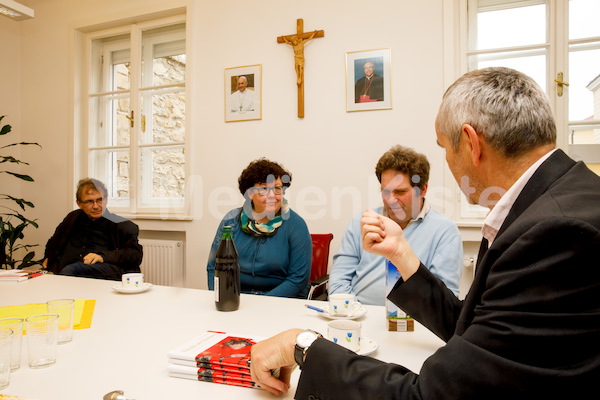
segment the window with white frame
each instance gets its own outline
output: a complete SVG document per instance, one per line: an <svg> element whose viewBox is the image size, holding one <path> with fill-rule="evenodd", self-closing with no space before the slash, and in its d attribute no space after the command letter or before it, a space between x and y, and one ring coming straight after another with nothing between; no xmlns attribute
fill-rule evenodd
<svg viewBox="0 0 600 400"><path fill-rule="evenodd" d="M87 121L84 141L86 150L84 163L87 167L89 176L102 180L109 190L110 209L133 215L172 214L183 210L185 201L186 156L185 152L186 124L186 100L185 96L186 58L185 16L138 23L86 34L85 51L88 60L89 88L87 94Z"/></svg>
<svg viewBox="0 0 600 400"><path fill-rule="evenodd" d="M516 69L532 77L547 92L555 114L558 128L558 145L576 160L584 160L596 173L600 172L600 100L600 0L461 0L461 9L465 11L466 17L458 13L459 19L465 18L468 26L462 48L462 72L493 66L502 66ZM460 214L462 218L481 218L487 214L487 209L465 204L465 200L461 198Z"/></svg>
<svg viewBox="0 0 600 400"><path fill-rule="evenodd" d="M467 62L469 70L493 66L505 66L519 70L533 77L548 94L554 109L559 129L559 145L577 159L582 159L591 164L600 162L600 0L468 0L468 31Z"/></svg>

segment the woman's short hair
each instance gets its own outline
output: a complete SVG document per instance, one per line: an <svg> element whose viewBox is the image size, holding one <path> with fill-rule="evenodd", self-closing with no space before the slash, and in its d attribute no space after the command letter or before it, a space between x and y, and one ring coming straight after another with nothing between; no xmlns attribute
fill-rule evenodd
<svg viewBox="0 0 600 400"><path fill-rule="evenodd" d="M96 179L90 178L84 178L79 181L77 186L76 195L76 199L80 202L82 198L82 194L92 189L96 190L101 193L104 198L108 197L107 196L107 189L105 185L100 181Z"/></svg>
<svg viewBox="0 0 600 400"><path fill-rule="evenodd" d="M418 153L412 149L400 145L396 145L391 148L380 158L376 166L375 172L378 180L381 184L381 177L383 172L387 170L394 170L407 175L415 185L421 189L427 184L429 177L430 165L425 155ZM418 176L418 179L413 177Z"/></svg>
<svg viewBox="0 0 600 400"><path fill-rule="evenodd" d="M290 172L286 170L279 164L265 158L261 158L251 162L242 172L238 179L238 183L239 189L242 195L245 195L246 191L255 185L269 182L280 177L284 187L288 188L291 184L292 176Z"/></svg>
<svg viewBox="0 0 600 400"><path fill-rule="evenodd" d="M556 143L556 125L547 96L532 78L518 71L502 67L495 67L472 71L464 75L448 88L441 103L436 124L438 132L448 137L455 153L459 147L462 125L468 124L481 134L494 150L508 158L515 158L543 145Z"/></svg>

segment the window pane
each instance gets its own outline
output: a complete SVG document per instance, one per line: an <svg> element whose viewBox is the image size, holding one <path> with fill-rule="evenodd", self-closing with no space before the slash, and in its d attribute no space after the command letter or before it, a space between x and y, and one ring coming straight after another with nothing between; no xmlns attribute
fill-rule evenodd
<svg viewBox="0 0 600 400"><path fill-rule="evenodd" d="M174 89L151 91L145 92L143 96L144 114L146 122L145 129L141 136L141 142L145 144L162 143L180 143L185 141L185 94L184 89Z"/></svg>
<svg viewBox="0 0 600 400"><path fill-rule="evenodd" d="M143 33L143 64L142 77L143 87L164 85L185 82L186 61L185 46L185 24L178 25L150 30Z"/></svg>
<svg viewBox="0 0 600 400"><path fill-rule="evenodd" d="M155 86L175 83L184 82L185 80L186 54L176 54L172 56L158 57L153 58L153 80L152 84ZM184 49L185 47L185 42L181 41Z"/></svg>
<svg viewBox="0 0 600 400"><path fill-rule="evenodd" d="M570 46L569 61L569 85L567 89L569 94L569 121L593 119L600 119L600 42L593 44L589 44L578 46Z"/></svg>
<svg viewBox="0 0 600 400"><path fill-rule="evenodd" d="M569 0L569 39L577 39L598 36L600 36L600 24L599 20L600 16L600 1L596 0Z"/></svg>
<svg viewBox="0 0 600 400"><path fill-rule="evenodd" d="M569 126L569 144L600 144L600 125L595 125L585 125Z"/></svg>
<svg viewBox="0 0 600 400"><path fill-rule="evenodd" d="M545 51L541 50L532 55L532 52L521 52L503 53L491 55L470 56L470 65L474 65L472 69L479 69L489 67L499 67L499 66L511 68L520 71L533 78L546 93L546 58Z"/></svg>
<svg viewBox="0 0 600 400"><path fill-rule="evenodd" d="M175 147L145 148L141 150L142 176L142 181L144 201L146 203L161 199L183 199L185 187L185 164L184 149L180 146Z"/></svg>
<svg viewBox="0 0 600 400"><path fill-rule="evenodd" d="M546 43L546 4L532 6L508 8L494 11L478 12L477 17L477 37L475 49L479 50Z"/></svg>
<svg viewBox="0 0 600 400"><path fill-rule="evenodd" d="M123 146L128 146L130 141L130 120L126 117L130 115L129 96L124 94L122 95L109 95L94 97L90 99L90 132L89 143L90 147Z"/></svg>
<svg viewBox="0 0 600 400"><path fill-rule="evenodd" d="M109 199L128 200L130 196L129 189L130 185L129 160L129 151L96 150L90 151L90 164L91 176L104 182L109 192Z"/></svg>
<svg viewBox="0 0 600 400"><path fill-rule="evenodd" d="M129 35L120 35L113 37L98 39L92 41L92 81L90 87L91 93L99 93L130 88L129 77L130 49L129 48Z"/></svg>
<svg viewBox="0 0 600 400"><path fill-rule="evenodd" d="M128 90L130 87L130 63L128 62L126 63L114 64L112 67L112 90Z"/></svg>

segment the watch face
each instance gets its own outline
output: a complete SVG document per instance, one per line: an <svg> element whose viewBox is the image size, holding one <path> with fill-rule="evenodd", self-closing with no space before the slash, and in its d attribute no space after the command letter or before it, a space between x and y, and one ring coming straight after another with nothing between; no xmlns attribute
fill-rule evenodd
<svg viewBox="0 0 600 400"><path fill-rule="evenodd" d="M297 344L302 347L305 348L309 346L317 339L317 335L314 332L310 331L303 331L297 335Z"/></svg>

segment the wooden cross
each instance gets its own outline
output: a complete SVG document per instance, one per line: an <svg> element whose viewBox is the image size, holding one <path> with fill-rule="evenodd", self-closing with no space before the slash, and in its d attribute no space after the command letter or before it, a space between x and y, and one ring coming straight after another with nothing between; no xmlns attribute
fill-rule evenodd
<svg viewBox="0 0 600 400"><path fill-rule="evenodd" d="M324 30L316 30L312 32L303 32L303 19L297 19L297 33L293 35L281 36L277 37L277 43L285 43L291 45L294 52L295 68L297 77L298 95L298 118L304 118L304 60L304 43L305 43L314 38L324 37Z"/></svg>

